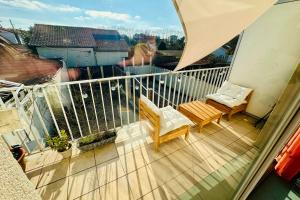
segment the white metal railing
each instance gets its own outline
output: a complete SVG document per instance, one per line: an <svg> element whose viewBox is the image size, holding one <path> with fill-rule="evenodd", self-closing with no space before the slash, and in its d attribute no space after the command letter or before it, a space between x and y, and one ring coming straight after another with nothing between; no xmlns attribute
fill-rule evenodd
<svg viewBox="0 0 300 200"><path fill-rule="evenodd" d="M65 129L69 134L71 140L75 140L86 135L98 133L110 129L115 129L134 122L138 120L138 98L142 94L148 97L159 107L163 107L170 105L176 108L179 104L196 100L204 100L206 95L215 92L227 78L229 73L229 67L213 68L192 70L172 72L172 71L150 74L143 74L77 81L47 84L32 86L23 86L23 91L30 96L31 106L25 108L20 101L18 92L21 88L1 88L0 92L12 92L13 101L25 120L26 128L24 129L36 142L37 149L42 150L46 147L44 139L46 135L60 135L60 130ZM41 107L45 110L42 114ZM28 115L29 110L31 114Z"/></svg>

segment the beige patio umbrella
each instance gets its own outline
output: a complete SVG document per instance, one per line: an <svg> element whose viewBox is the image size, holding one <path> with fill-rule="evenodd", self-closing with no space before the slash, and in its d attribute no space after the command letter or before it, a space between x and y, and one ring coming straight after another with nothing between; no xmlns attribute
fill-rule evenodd
<svg viewBox="0 0 300 200"><path fill-rule="evenodd" d="M221 46L240 33L249 25L253 22L277 1L275 0L173 0L175 6L180 17L186 36L186 44L181 58L175 70L176 71L181 69L197 61L206 56Z"/></svg>

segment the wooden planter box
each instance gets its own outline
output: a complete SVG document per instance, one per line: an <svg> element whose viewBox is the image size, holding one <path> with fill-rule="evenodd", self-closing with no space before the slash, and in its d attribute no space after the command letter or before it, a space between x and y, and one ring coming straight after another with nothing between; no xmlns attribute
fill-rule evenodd
<svg viewBox="0 0 300 200"><path fill-rule="evenodd" d="M96 140L98 141L96 141L89 144L81 145L80 144L78 141L77 146L78 148L83 151L88 151L93 149L97 147L103 146L110 143L114 143L116 139L117 136L115 132L111 132L111 137L107 138L104 137L106 136L98 136L100 138ZM87 137L82 137L84 138L91 137L89 136L85 136ZM97 136L97 135L95 136L96 138Z"/></svg>

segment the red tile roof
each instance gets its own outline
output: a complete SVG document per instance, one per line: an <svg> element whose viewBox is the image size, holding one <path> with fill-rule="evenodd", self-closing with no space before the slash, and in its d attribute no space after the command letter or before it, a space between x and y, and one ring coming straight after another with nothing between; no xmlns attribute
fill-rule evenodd
<svg viewBox="0 0 300 200"><path fill-rule="evenodd" d="M55 75L57 71L62 65L59 61L53 60L47 60L41 59L32 54L27 52L23 52L22 48L17 48L7 43L0 38L0 79L21 83L28 84L34 84L46 82L50 79Z"/></svg>
<svg viewBox="0 0 300 200"><path fill-rule="evenodd" d="M118 36L115 38L120 38L118 31L114 30L97 29L93 28L81 27L59 26L40 24L35 24L33 30L33 34L30 42L29 43L30 46L36 46L59 47L72 47L85 48L89 47L92 48L96 48L101 51L105 50L116 51L120 50L127 51L128 47L127 43L123 39L111 41L109 40L96 40L94 37L95 34L100 35L109 35Z"/></svg>

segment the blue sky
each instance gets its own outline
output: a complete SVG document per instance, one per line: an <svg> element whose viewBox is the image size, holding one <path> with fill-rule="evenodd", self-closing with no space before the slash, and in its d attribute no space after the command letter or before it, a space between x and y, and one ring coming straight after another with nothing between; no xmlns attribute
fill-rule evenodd
<svg viewBox="0 0 300 200"><path fill-rule="evenodd" d="M71 0L33 0L0 0L0 22L2 26L9 27L9 19L11 19L16 28L26 29L35 23L55 24L60 25L81 26L107 28L121 27L128 31L136 30L140 30L152 32L159 32L160 34L173 32L179 34L183 31L178 17L172 2L172 0Z"/></svg>

